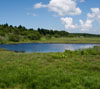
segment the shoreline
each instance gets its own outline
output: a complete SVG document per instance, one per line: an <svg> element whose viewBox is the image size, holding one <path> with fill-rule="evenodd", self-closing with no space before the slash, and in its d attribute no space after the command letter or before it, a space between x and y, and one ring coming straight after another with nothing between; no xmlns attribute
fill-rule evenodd
<svg viewBox="0 0 100 89"><path fill-rule="evenodd" d="M44 39L38 40L23 40L22 42L22 40L18 42L9 41L5 41L1 43L0 44L16 44L29 43L44 43L57 44L100 44L100 38L95 37L97 38L93 37L94 38L85 37L87 38L76 38L78 37L72 38L73 37L69 38L65 37L66 38L56 38L46 39L42 40Z"/></svg>
<svg viewBox="0 0 100 89"><path fill-rule="evenodd" d="M37 42L16 42L4 43L0 43L0 45L5 44L24 44L35 43L39 43L43 44L41 43L48 44L100 44L100 42L41 42L35 41Z"/></svg>

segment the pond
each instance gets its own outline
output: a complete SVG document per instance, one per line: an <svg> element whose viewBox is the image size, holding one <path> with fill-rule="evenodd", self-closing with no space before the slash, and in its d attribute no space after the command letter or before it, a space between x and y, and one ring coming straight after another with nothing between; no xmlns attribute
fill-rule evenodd
<svg viewBox="0 0 100 89"><path fill-rule="evenodd" d="M48 43L22 43L20 44L0 44L0 48L4 48L9 50L9 51L24 52L28 53L33 52L64 52L66 50L76 50L81 49L92 48L92 47L100 45L100 44L62 44Z"/></svg>

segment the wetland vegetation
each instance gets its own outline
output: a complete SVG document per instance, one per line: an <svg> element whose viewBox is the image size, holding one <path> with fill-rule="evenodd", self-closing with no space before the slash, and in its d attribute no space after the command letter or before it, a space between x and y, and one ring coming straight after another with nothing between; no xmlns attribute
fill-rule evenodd
<svg viewBox="0 0 100 89"><path fill-rule="evenodd" d="M100 46L96 46L93 48L89 48L89 49L73 51L67 50L65 52L61 53L19 53L2 50L0 50L0 88L3 89L100 89Z"/></svg>

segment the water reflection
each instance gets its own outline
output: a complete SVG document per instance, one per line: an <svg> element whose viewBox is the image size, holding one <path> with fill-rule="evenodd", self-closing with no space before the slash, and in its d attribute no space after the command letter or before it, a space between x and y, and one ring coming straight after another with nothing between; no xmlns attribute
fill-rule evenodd
<svg viewBox="0 0 100 89"><path fill-rule="evenodd" d="M74 50L81 49L92 48L94 46L100 45L100 44L57 44L43 43L24 43L22 44L0 44L0 48L5 48L9 50L9 51L24 52L30 53L31 52L64 52L66 50Z"/></svg>

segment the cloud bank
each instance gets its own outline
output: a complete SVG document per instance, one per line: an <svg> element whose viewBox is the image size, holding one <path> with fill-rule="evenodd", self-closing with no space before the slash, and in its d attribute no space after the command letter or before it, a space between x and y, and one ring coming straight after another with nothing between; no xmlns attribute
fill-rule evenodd
<svg viewBox="0 0 100 89"><path fill-rule="evenodd" d="M88 12L86 21L84 21L81 19L79 20L79 24L78 25L74 25L73 23L73 19L70 17L61 18L61 20L65 26L66 29L77 29L77 28L82 30L80 31L88 31L93 27L93 23L96 22L100 22L100 9L98 8L91 8L91 13L89 13Z"/></svg>
<svg viewBox="0 0 100 89"><path fill-rule="evenodd" d="M78 6L77 8L77 4L75 0L49 0L51 1L47 4L46 5L41 3L41 2L34 5L35 10L36 9L43 8L48 8L50 12L51 11L54 12L61 16L68 15L80 15L82 11L81 10ZM79 0L81 1L83 0Z"/></svg>

